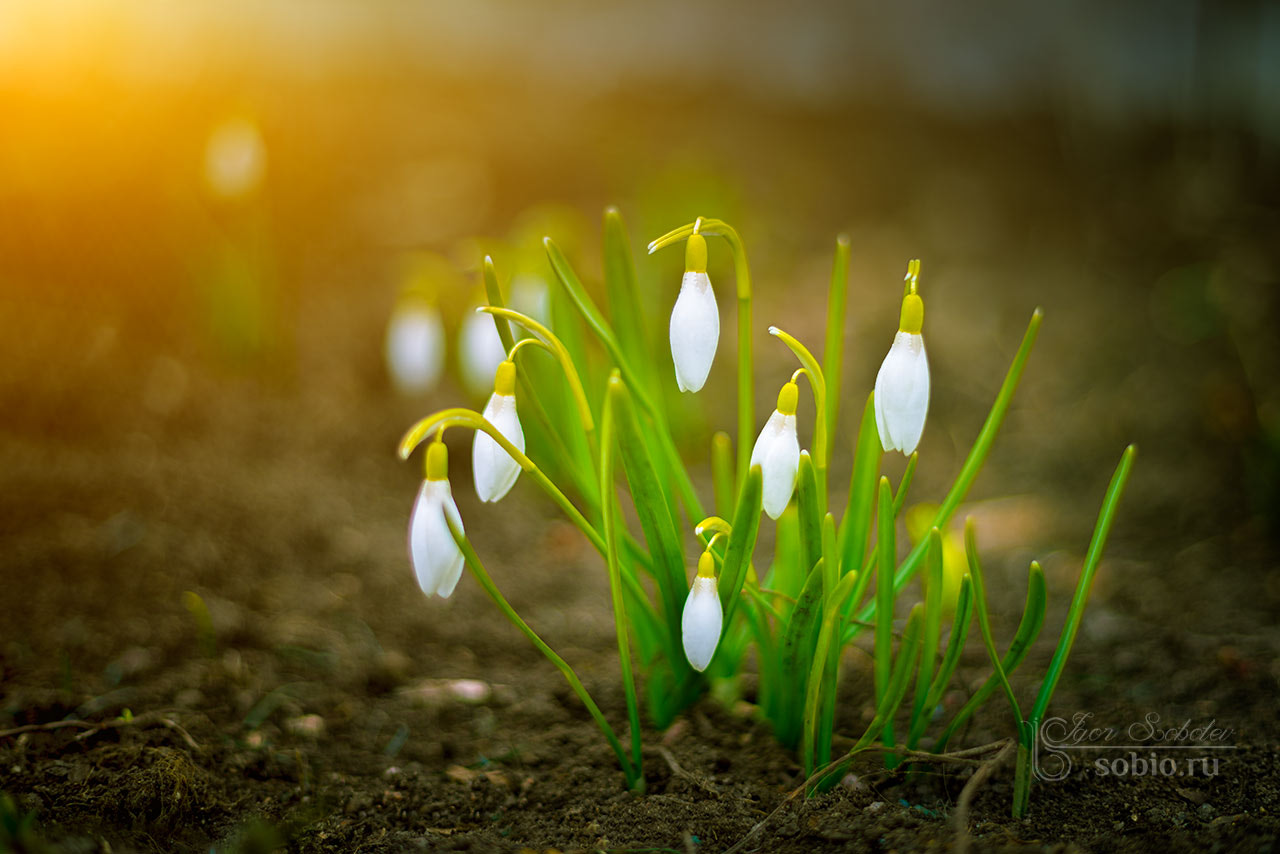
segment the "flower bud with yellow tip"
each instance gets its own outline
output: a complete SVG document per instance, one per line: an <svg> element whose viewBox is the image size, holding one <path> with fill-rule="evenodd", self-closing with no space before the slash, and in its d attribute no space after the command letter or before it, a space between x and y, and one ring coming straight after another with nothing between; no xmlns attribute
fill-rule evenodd
<svg viewBox="0 0 1280 854"><path fill-rule="evenodd" d="M922 334L924 310L923 301L916 292L920 261L915 259L909 263L907 276L908 292L903 296L899 329L878 373L875 385L874 407L878 431L884 451L898 450L908 456L914 452L919 442L927 416L930 388L929 370Z"/></svg>
<svg viewBox="0 0 1280 854"><path fill-rule="evenodd" d="M697 392L703 387L714 359L719 337L719 320L717 304L706 269L707 257L706 240L701 234L693 233L688 239L686 246L686 271L683 277L679 294L670 318L670 343L678 388L682 391Z"/></svg>
<svg viewBox="0 0 1280 854"><path fill-rule="evenodd" d="M473 444L473 473L476 491L482 501L494 503L507 494L519 476L521 466L487 433L477 430ZM508 358L500 363L495 373L494 390L482 414L504 437L522 453L525 449L525 439L517 412L515 395L516 365Z"/></svg>
<svg viewBox="0 0 1280 854"><path fill-rule="evenodd" d="M685 654L691 666L700 673L705 670L715 653L723 628L723 610L718 593L714 562L711 550L706 550L700 556L697 574L693 580L682 614L682 637Z"/></svg>

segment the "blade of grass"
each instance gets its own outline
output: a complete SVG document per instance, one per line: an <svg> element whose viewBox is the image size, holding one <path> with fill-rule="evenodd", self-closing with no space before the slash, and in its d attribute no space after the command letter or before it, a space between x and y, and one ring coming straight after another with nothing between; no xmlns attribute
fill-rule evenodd
<svg viewBox="0 0 1280 854"><path fill-rule="evenodd" d="M843 359L843 341L849 274L850 243L847 235L840 235L837 239L828 294L826 335L823 364L826 375L827 396L826 405L826 437L836 437L837 433ZM823 468L828 468L830 449L829 444Z"/></svg>
<svg viewBox="0 0 1280 854"><path fill-rule="evenodd" d="M1032 560L1028 577L1028 590L1022 618L1014 638L1001 662L1005 674L1011 677L1025 658L1043 626L1047 600L1047 594L1044 576L1038 563ZM994 671L980 689L972 695L948 724L938 738L935 750L941 752L956 732L978 708L982 706L999 685L999 677Z"/></svg>
<svg viewBox="0 0 1280 854"><path fill-rule="evenodd" d="M719 589L724 615L724 626L729 627L735 612L755 544L760 522L761 510L761 470L759 465L751 467L742 489L734 516L732 531L721 572Z"/></svg>
<svg viewBox="0 0 1280 854"><path fill-rule="evenodd" d="M865 404L858 435L849 490L849 497L840 532L840 574L856 571L861 567L866 550L875 500L877 477L882 453L874 412L874 393L869 393ZM856 605L860 600L854 596L851 601Z"/></svg>
<svg viewBox="0 0 1280 854"><path fill-rule="evenodd" d="M928 535L929 540L926 561L927 582L926 589L925 622L921 659L916 681L914 701L908 731L908 747L914 747L909 734L915 732L920 725L922 718L930 712L926 705L927 696L934 677L933 667L941 632L943 568L941 535L937 528L932 528Z"/></svg>
<svg viewBox="0 0 1280 854"><path fill-rule="evenodd" d="M615 511L616 495L614 491L614 421L615 389L622 389L616 368L609 380L609 387L602 409L600 440L600 493L602 497L603 534L606 546L606 560L608 567L621 674L625 694L631 733L631 759L640 792L644 787L639 710L632 667L621 568L619 564L617 522Z"/></svg>
<svg viewBox="0 0 1280 854"><path fill-rule="evenodd" d="M988 614L985 583L976 545L975 525L971 516L966 520L964 537L966 555L974 589L974 597L978 622L985 649L1007 698L1014 716L1015 727L1021 727L1023 719L1020 706L1009 682L994 642Z"/></svg>
<svg viewBox="0 0 1280 854"><path fill-rule="evenodd" d="M1129 478L1136 455L1136 447L1130 444L1124 452L1106 492L1062 633L1033 708L1031 722L1036 725L1042 720L1072 647L1081 622L1089 593L1123 492Z"/></svg>

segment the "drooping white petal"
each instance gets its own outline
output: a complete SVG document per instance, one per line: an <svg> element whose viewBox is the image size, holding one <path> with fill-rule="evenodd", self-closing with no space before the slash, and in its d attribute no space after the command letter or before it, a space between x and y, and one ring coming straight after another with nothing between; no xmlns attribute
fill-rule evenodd
<svg viewBox="0 0 1280 854"><path fill-rule="evenodd" d="M709 665L718 645L722 629L723 613L715 578L698 575L694 579L683 610L682 619L682 635L684 651L691 666L700 673Z"/></svg>
<svg viewBox="0 0 1280 854"><path fill-rule="evenodd" d="M462 532L463 526L447 480L424 480L415 503L410 522L409 537L409 554L420 587L426 595L436 594L446 598L451 594L461 574L464 559L448 528L446 514Z"/></svg>
<svg viewBox="0 0 1280 854"><path fill-rule="evenodd" d="M515 483L520 472L520 466L496 441L485 432L476 430L473 446L473 470L476 492L482 501L495 502L501 499ZM493 393L483 412L484 418L492 423L520 452L525 450L524 434L517 414L515 396Z"/></svg>
<svg viewBox="0 0 1280 854"><path fill-rule="evenodd" d="M672 312L670 323L670 343L678 388L682 391L696 392L703 387L716 352L719 333L719 316L714 294L709 278L705 272L686 272L683 277L680 292Z"/></svg>
<svg viewBox="0 0 1280 854"><path fill-rule="evenodd" d="M471 312L465 317L459 332L458 352L461 377L467 389L478 398L491 390L494 374L498 366L506 357L493 317L486 313Z"/></svg>
<svg viewBox="0 0 1280 854"><path fill-rule="evenodd" d="M434 387L442 371L445 353L445 334L439 313L434 307L424 304L415 304L399 308L394 312L388 325L385 346L385 356L388 370L397 391L402 395L413 396L427 393Z"/></svg>
<svg viewBox="0 0 1280 854"><path fill-rule="evenodd" d="M922 335L899 331L879 370L875 384L874 407L879 435L884 451L899 450L908 456L915 451L923 430L928 408L930 385L928 364Z"/></svg>
<svg viewBox="0 0 1280 854"><path fill-rule="evenodd" d="M788 504L794 491L800 454L795 417L775 410L762 430L753 448L749 466L760 465L762 470L762 502L764 511L774 520L778 519Z"/></svg>

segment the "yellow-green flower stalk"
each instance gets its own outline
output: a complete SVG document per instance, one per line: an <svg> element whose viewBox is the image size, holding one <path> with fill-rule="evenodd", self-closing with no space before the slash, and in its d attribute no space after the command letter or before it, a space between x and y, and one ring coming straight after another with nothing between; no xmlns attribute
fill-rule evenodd
<svg viewBox="0 0 1280 854"><path fill-rule="evenodd" d="M497 444L495 440L482 431L477 431L473 443L473 476L477 494L484 502L496 502L506 495L518 478L521 468L518 462ZM525 441L522 427L517 413L515 396L516 368L514 361L509 358L500 363L495 373L494 390L482 414L484 419L490 422L520 451L525 451Z"/></svg>
<svg viewBox="0 0 1280 854"><path fill-rule="evenodd" d="M917 292L920 260L910 260L906 277L907 291L902 300L899 329L878 373L875 385L875 415L882 446L885 451L899 450L908 457L915 451L924 427L929 402L930 382L928 365L922 334L924 311L923 302Z"/></svg>
<svg viewBox="0 0 1280 854"><path fill-rule="evenodd" d="M411 517L408 540L410 558L420 587L426 595L434 594L446 598L451 595L461 575L464 558L449 530L450 522L462 533L463 525L449 485L447 448L438 436L429 446L426 455L426 476L419 491Z"/></svg>

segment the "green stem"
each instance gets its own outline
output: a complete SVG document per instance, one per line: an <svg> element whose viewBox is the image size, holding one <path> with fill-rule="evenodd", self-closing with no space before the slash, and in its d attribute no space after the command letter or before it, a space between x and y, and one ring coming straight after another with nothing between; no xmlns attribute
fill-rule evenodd
<svg viewBox="0 0 1280 854"><path fill-rule="evenodd" d="M643 792L644 784L642 764L640 719L627 630L627 621L622 584L622 574L618 556L617 518L614 512L616 499L613 480L614 444L613 402L616 390L622 388L619 373L615 368L609 380L609 388L604 401L600 439L600 492L602 500L602 520L614 615L620 666L631 729L632 762L638 779L632 789Z"/></svg>
<svg viewBox="0 0 1280 854"><path fill-rule="evenodd" d="M562 674L574 692L580 699L616 754L629 788L634 789L644 779L633 766L614 731L571 667L522 619L501 593L483 566L469 541L446 515L446 520L451 534L463 555L468 567L482 587L506 618L522 632L530 641Z"/></svg>
<svg viewBox="0 0 1280 854"><path fill-rule="evenodd" d="M878 703L884 698L889 686L892 662L892 629L894 594L892 568L895 564L896 543L895 532L895 520L892 511L891 487L888 478L882 476L878 486L877 542L878 565L876 571L874 670L875 695ZM894 743L891 720L886 722L883 735L884 745L891 747Z"/></svg>
<svg viewBox="0 0 1280 854"><path fill-rule="evenodd" d="M438 412L419 421L406 432L399 445L398 454L403 459L407 459L418 444L431 436L435 430L457 425L483 431L493 438L549 496L601 554L605 554L605 546L603 538L561 491L539 468L533 461L517 448L495 427L475 411L463 408L452 408Z"/></svg>
<svg viewBox="0 0 1280 854"><path fill-rule="evenodd" d="M563 342L543 324L518 312L501 307L489 305L477 307L477 311L491 314L519 324L540 337L551 347L563 370L579 410L579 416L588 435L595 429L590 406L581 379Z"/></svg>
<svg viewBox="0 0 1280 854"><path fill-rule="evenodd" d="M826 406L826 436L835 437L837 433L843 359L843 335L845 320L849 273L850 243L847 235L840 235L837 239L828 295L826 336L823 363L829 393ZM819 468L824 474L829 466L830 448L828 444L825 457L820 460Z"/></svg>
<svg viewBox="0 0 1280 854"><path fill-rule="evenodd" d="M826 512L826 476L829 451L827 444L827 382L822 368L809 350L799 341L776 326L770 326L768 332L787 345L800 362L809 378L815 402L815 419L813 433L813 456L819 497L820 515Z"/></svg>

